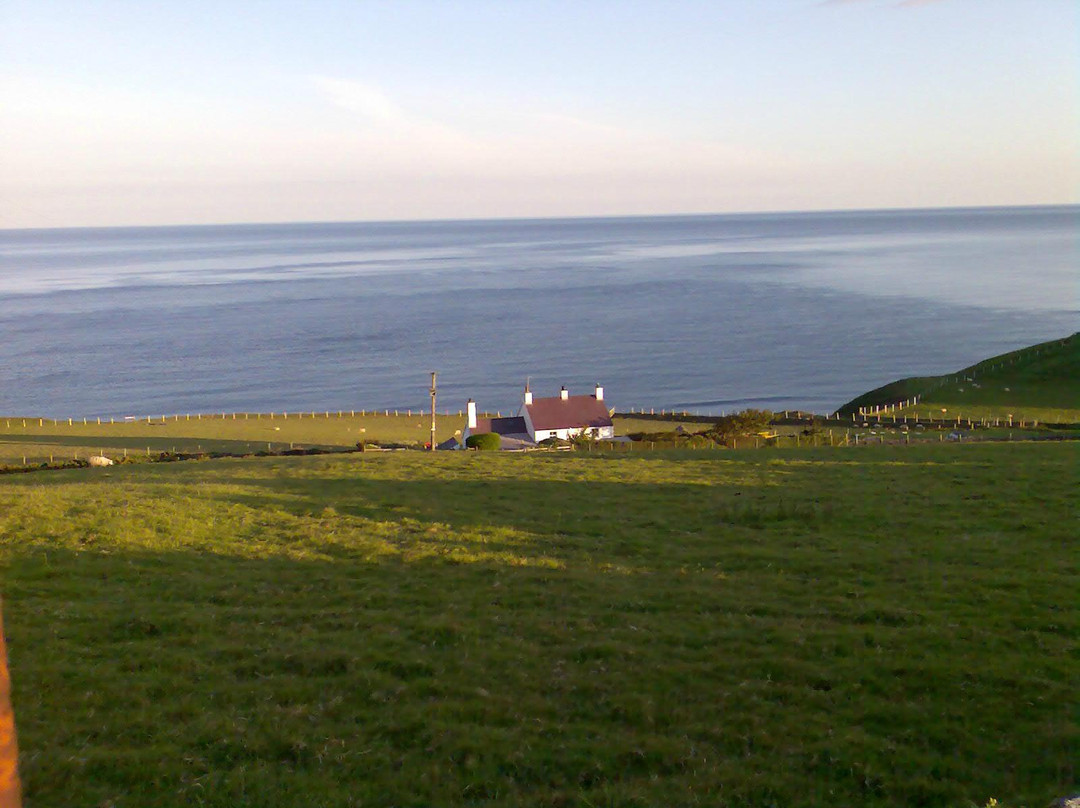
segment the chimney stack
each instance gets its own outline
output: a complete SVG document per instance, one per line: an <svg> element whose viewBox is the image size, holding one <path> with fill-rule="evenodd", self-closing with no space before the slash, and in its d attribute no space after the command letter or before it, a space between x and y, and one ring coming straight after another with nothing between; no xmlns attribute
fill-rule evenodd
<svg viewBox="0 0 1080 808"><path fill-rule="evenodd" d="M595 389L595 399L602 402L604 399L604 389L600 384L596 384Z"/></svg>
<svg viewBox="0 0 1080 808"><path fill-rule="evenodd" d="M476 403L470 398L467 403L467 428L474 429L477 427L477 416Z"/></svg>
<svg viewBox="0 0 1080 808"><path fill-rule="evenodd" d="M568 400L568 391L566 387L562 386L560 390L560 400Z"/></svg>
<svg viewBox="0 0 1080 808"><path fill-rule="evenodd" d="M528 381L525 387L523 402L525 406L529 406L533 404L533 395L530 388Z"/></svg>

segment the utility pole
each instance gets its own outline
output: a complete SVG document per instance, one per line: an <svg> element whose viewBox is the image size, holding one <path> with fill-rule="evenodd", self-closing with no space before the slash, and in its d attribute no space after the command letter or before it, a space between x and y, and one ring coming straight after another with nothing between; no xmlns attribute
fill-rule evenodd
<svg viewBox="0 0 1080 808"><path fill-rule="evenodd" d="M436 394L437 396L436 381L437 373L433 371L431 374L431 390L430 388L431 403L430 451L434 452L436 449Z"/></svg>

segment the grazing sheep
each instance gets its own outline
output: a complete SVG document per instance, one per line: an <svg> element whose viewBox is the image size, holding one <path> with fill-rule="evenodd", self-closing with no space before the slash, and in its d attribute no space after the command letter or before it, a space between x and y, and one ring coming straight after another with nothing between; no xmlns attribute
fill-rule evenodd
<svg viewBox="0 0 1080 808"><path fill-rule="evenodd" d="M93 467L106 467L114 465L114 461L107 457L100 455L98 456L91 456L88 460L89 465Z"/></svg>

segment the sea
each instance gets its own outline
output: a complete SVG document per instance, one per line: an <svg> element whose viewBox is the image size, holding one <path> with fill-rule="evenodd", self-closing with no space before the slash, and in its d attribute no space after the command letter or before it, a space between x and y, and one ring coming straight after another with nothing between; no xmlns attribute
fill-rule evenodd
<svg viewBox="0 0 1080 808"><path fill-rule="evenodd" d="M720 414L749 407L829 413L859 394L898 378L951 372L989 356L1077 331L1080 312L1079 206L511 220L323 223L13 230L0 230L0 414L51 417L115 417L217 412L419 409L429 406L430 373L437 370L438 410L459 411L471 397L482 410L511 412L527 382L536 395L589 393L601 383L612 408Z"/></svg>

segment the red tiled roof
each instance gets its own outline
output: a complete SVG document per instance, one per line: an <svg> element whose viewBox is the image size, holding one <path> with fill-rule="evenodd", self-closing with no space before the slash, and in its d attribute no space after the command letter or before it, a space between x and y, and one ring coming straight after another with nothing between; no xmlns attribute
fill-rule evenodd
<svg viewBox="0 0 1080 808"><path fill-rule="evenodd" d="M541 430L592 427L605 427L613 425L605 402L596 400L591 394L582 396L570 396L565 400L559 397L534 399L533 403L525 407L532 421L534 429Z"/></svg>

